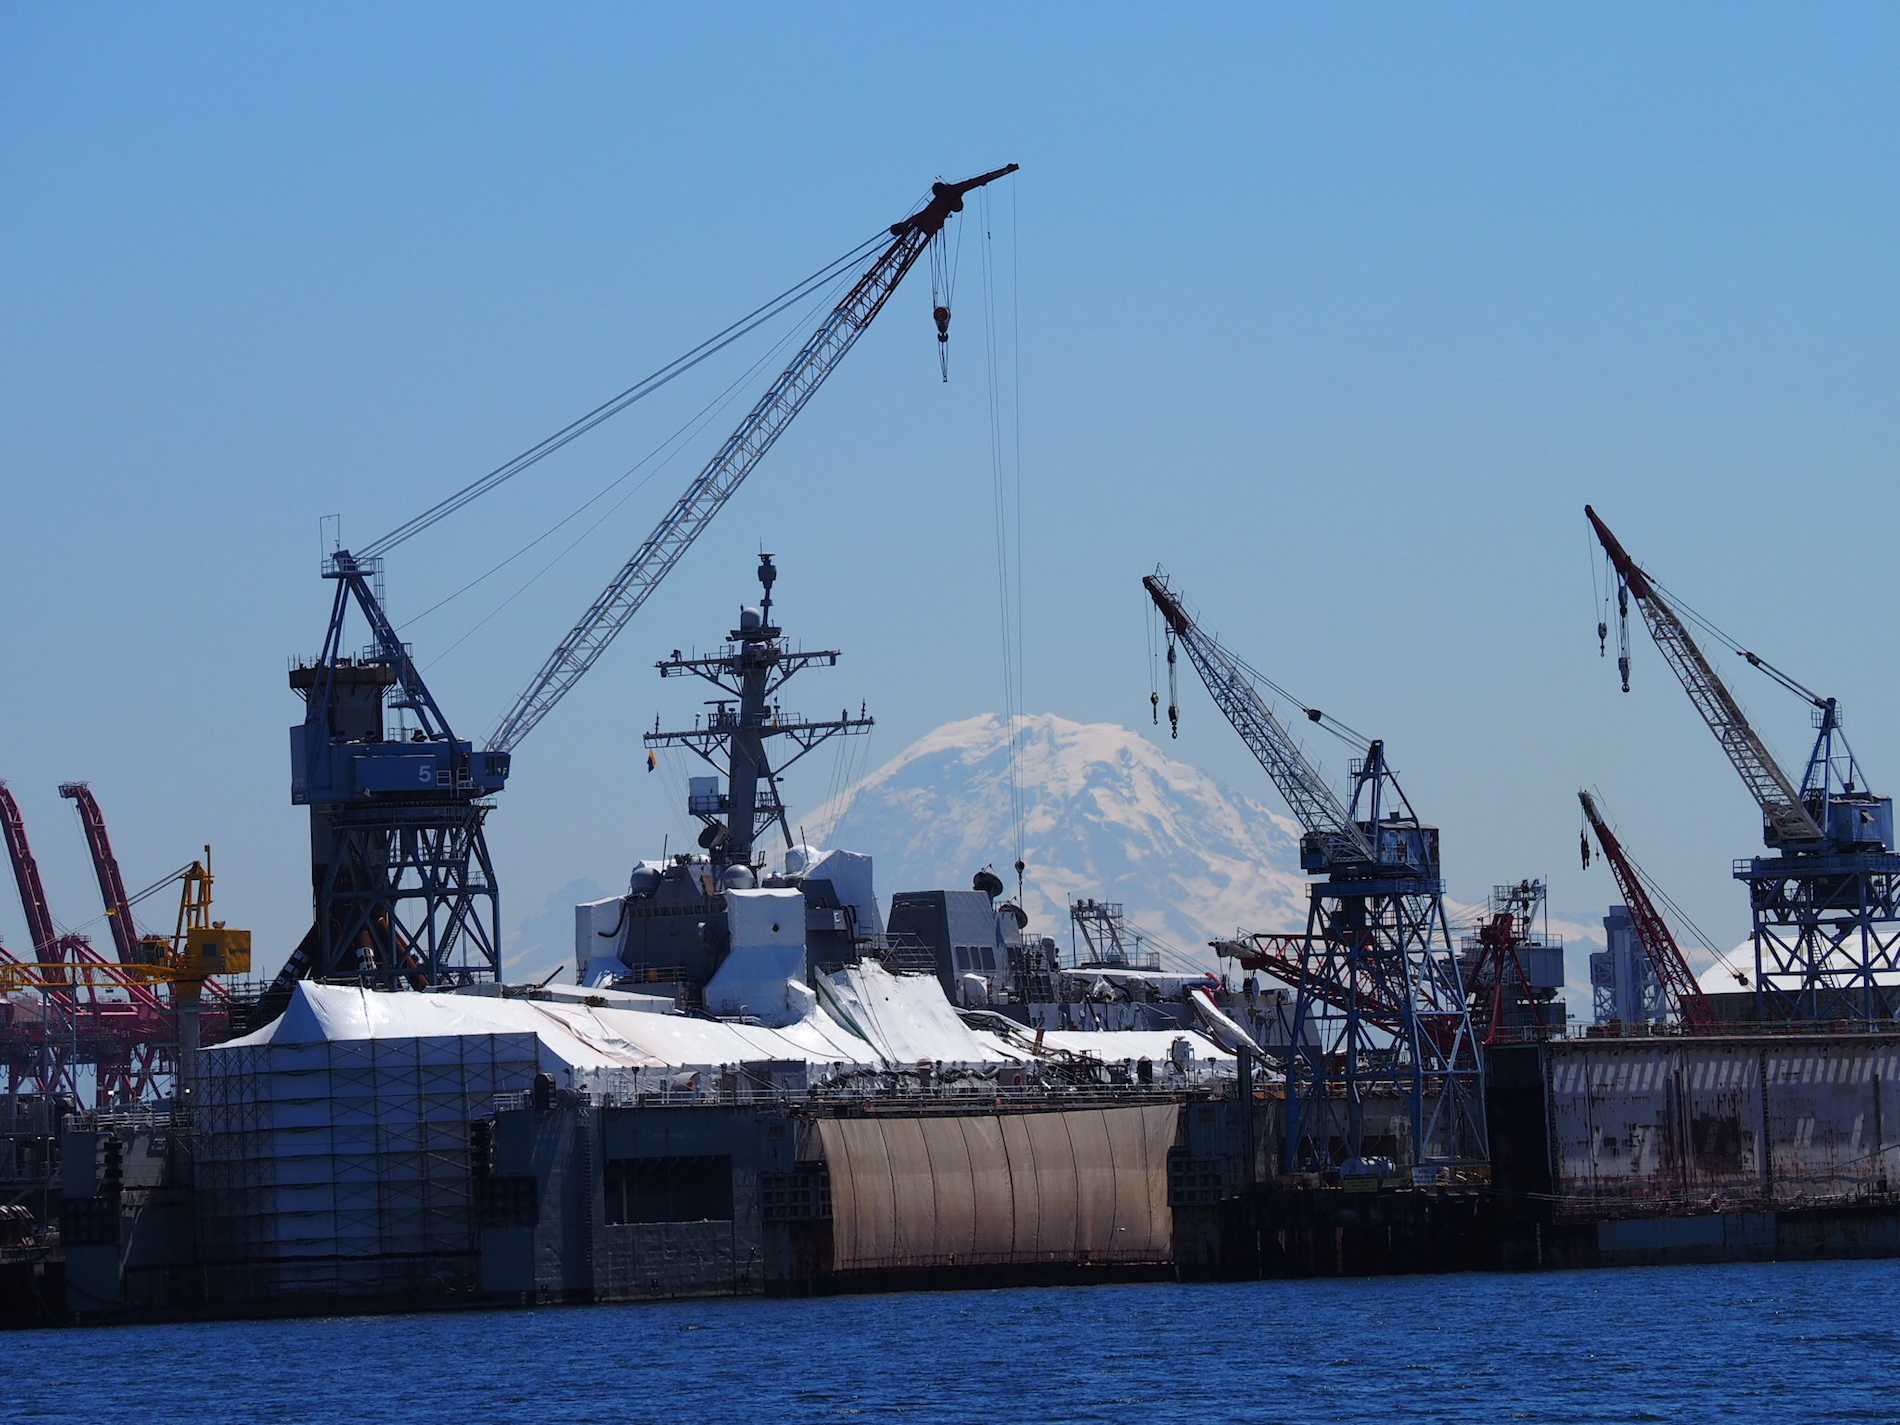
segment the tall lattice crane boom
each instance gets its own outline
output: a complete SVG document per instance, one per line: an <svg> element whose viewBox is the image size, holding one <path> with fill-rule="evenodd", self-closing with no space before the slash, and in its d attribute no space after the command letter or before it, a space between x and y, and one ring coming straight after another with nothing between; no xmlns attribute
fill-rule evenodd
<svg viewBox="0 0 1900 1425"><path fill-rule="evenodd" d="M72 782L59 785L59 795L75 801L120 964L130 964L139 961L139 936L118 862L112 849L102 811L86 783Z"/></svg>
<svg viewBox="0 0 1900 1425"><path fill-rule="evenodd" d="M1578 795L1585 816L1607 860L1631 918L1632 929L1663 989L1667 1003L1684 1029L1695 1034L1719 1030L1720 1020L1699 986L1666 921L1659 912L1621 843L1604 821L1590 792L1581 789Z"/></svg>
<svg viewBox="0 0 1900 1425"><path fill-rule="evenodd" d="M4 782L0 782L0 832L4 835L27 922L31 944L28 961L50 962L58 958L60 937L53 920L43 881L29 842L19 806Z"/></svg>
<svg viewBox="0 0 1900 1425"><path fill-rule="evenodd" d="M556 649L498 726L488 745L496 751L510 752L594 664L848 352L952 214L962 209L964 195L1018 169L1013 163L961 183L934 183L932 200L916 213L891 226L892 241L835 307Z"/></svg>
<svg viewBox="0 0 1900 1425"><path fill-rule="evenodd" d="M1375 855L1368 839L1311 764L1233 655L1195 623L1163 574L1144 576L1143 584L1175 639L1185 650L1215 702L1279 790L1308 837L1320 840L1329 860L1374 861Z"/></svg>
<svg viewBox="0 0 1900 1425"><path fill-rule="evenodd" d="M1774 843L1796 845L1823 841L1823 830L1804 805L1790 779L1755 732L1737 702L1703 654L1679 616L1590 506L1584 510L1620 581L1638 603L1657 646L1759 806Z"/></svg>

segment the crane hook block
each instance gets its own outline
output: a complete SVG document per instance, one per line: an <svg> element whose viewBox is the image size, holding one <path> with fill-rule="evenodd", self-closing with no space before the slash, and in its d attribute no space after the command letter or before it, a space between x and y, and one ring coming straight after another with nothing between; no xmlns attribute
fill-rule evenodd
<svg viewBox="0 0 1900 1425"><path fill-rule="evenodd" d="M951 316L951 311L947 306L939 305L933 308L933 317L937 331L937 340L941 343L948 343L948 332Z"/></svg>

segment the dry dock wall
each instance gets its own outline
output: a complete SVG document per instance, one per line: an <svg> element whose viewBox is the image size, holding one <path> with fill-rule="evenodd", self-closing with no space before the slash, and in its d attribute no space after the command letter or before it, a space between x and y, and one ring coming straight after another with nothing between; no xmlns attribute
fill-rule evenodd
<svg viewBox="0 0 1900 1425"><path fill-rule="evenodd" d="M1537 1268L1900 1256L1900 1203L1892 1189L1895 1148L1893 1082L1900 1069L1900 1035L1875 1033L1576 1040L1501 1049L1490 1056L1488 1089L1494 1154L1494 1266Z"/></svg>
<svg viewBox="0 0 1900 1425"><path fill-rule="evenodd" d="M484 1295L519 1302L622 1301L716 1295L803 1294L978 1279L1029 1280L1165 1268L1172 1252L1166 1169L1178 1134L1179 1104L1163 1101L1036 1111L898 1109L833 1113L777 1107L558 1107L507 1110L497 1119L494 1175L474 1184Z"/></svg>
<svg viewBox="0 0 1900 1425"><path fill-rule="evenodd" d="M496 1093L526 1090L537 1068L537 1043L530 1034L465 1034L246 1046L218 1050L198 1083L194 1102L193 1169L199 1275L205 1306L238 1310L282 1309L298 1302L373 1300L402 1296L421 1302L463 1300L478 1288L469 1163L469 1121L487 1113Z"/></svg>
<svg viewBox="0 0 1900 1425"><path fill-rule="evenodd" d="M1849 1202L1886 1192L1900 1165L1900 1035L1834 1035L1638 1041L1586 1040L1549 1044L1546 1070L1552 1187L1564 1213L1634 1215L1673 1208L1792 1207Z"/></svg>

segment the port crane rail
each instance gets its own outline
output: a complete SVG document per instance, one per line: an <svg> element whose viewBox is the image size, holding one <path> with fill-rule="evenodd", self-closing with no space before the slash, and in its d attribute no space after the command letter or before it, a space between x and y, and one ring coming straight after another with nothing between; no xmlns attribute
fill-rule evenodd
<svg viewBox="0 0 1900 1425"><path fill-rule="evenodd" d="M1583 813L1609 865L1631 919L1632 931L1652 968L1663 991L1665 1005L1683 1031L1694 1034L1718 1033L1722 1026L1712 1004L1701 989L1667 923L1642 882L1641 876L1619 839L1606 823L1591 792L1580 788L1578 795Z"/></svg>
<svg viewBox="0 0 1900 1425"><path fill-rule="evenodd" d="M281 1010L298 978L344 979L389 988L421 988L500 976L498 895L483 825L491 797L505 786L514 749L590 669L841 361L970 192L1018 170L1011 164L958 183L936 182L925 206L889 227L889 241L549 657L481 750L456 739L382 607L377 587L381 559L335 551L323 573L339 582L324 651L313 665L293 671L292 682L306 697L306 724L293 732L293 800L312 808L313 925L263 998L265 1015ZM370 624L375 642L364 658L347 659L342 652L342 623L352 603ZM413 712L418 725L408 739L389 739L381 721L382 689L399 687L393 706ZM414 520L372 547L382 547L420 527ZM948 311L936 316L940 337ZM459 497L437 508L460 508Z"/></svg>
<svg viewBox="0 0 1900 1425"><path fill-rule="evenodd" d="M1301 822L1301 869L1327 877L1311 884L1307 928L1300 938L1295 1010L1287 1061L1286 1171L1327 1168L1364 1159L1363 1104L1370 1093L1396 1093L1407 1100L1414 1169L1480 1169L1489 1161L1478 1048L1443 905L1437 829L1420 824L1386 760L1382 741L1353 738L1364 754L1352 765L1352 796L1342 805L1279 721L1246 665L1199 626L1163 572L1142 581L1164 624L1169 647L1171 725L1178 727L1178 699L1173 685L1174 647L1183 646L1209 691ZM1317 709L1303 709L1310 721L1340 727Z"/></svg>
<svg viewBox="0 0 1900 1425"><path fill-rule="evenodd" d="M1690 633L1678 610L1589 505L1584 511L1610 563L1616 581L1623 689L1629 689L1627 602L1634 597L1659 648L1761 811L1764 843L1775 854L1735 860L1731 875L1749 887L1757 1019L1888 1019L1895 1009L1890 984L1900 975L1900 857L1893 854L1892 802L1869 791L1845 736L1836 699L1818 695L1765 660L1722 637L1745 660L1809 704L1817 734L1799 788L1776 761Z"/></svg>

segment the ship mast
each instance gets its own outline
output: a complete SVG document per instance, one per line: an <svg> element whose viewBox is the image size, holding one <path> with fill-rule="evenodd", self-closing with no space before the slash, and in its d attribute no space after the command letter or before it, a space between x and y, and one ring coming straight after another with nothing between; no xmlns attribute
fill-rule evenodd
<svg viewBox="0 0 1900 1425"><path fill-rule="evenodd" d="M782 630L772 622L772 591L777 575L772 554L762 554L758 574L763 593L759 606L742 608L738 628L729 631L729 643L715 656L686 658L677 652L657 664L662 677L695 675L712 684L722 695L708 700L710 711L690 730L662 731L658 722L643 738L648 749L683 745L698 754L718 775L694 780L687 809L705 825L698 840L716 867L757 866L756 839L776 822L788 847L794 844L789 821L778 787L779 777L800 758L833 736L862 734L875 724L865 713L826 721L785 720L775 696L792 676L810 666L836 666L838 650L790 651L781 643ZM774 738L786 738L798 749L776 765L769 745Z"/></svg>

